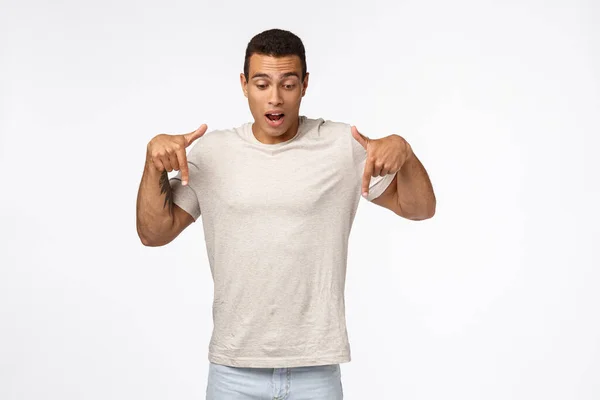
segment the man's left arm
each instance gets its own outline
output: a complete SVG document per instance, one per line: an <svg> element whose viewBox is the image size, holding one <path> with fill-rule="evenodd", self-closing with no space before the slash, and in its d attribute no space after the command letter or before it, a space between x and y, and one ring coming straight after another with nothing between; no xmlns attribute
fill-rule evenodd
<svg viewBox="0 0 600 400"><path fill-rule="evenodd" d="M396 201L400 210L400 215L411 220L422 220L432 218L435 213L436 205L436 200L432 185L428 175L423 165L411 149L410 153L405 162L395 176L396 184Z"/></svg>
<svg viewBox="0 0 600 400"><path fill-rule="evenodd" d="M352 133L354 137L367 151L367 159L364 167L362 190L363 194L368 193L371 176L384 176L388 174L395 174L394 179L380 196L371 201L375 204L390 209L398 215L411 220L422 220L431 218L435 214L436 200L432 185L426 170L406 140L398 135L392 135L379 139L371 139L359 133L356 127L352 127Z"/></svg>

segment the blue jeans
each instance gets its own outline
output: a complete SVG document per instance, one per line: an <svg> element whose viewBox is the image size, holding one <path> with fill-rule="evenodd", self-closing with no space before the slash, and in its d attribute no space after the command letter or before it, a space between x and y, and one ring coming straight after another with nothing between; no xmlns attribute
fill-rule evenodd
<svg viewBox="0 0 600 400"><path fill-rule="evenodd" d="M340 365L338 364L303 367L279 368L248 368L225 366L210 362L209 368L206 400L343 400Z"/></svg>

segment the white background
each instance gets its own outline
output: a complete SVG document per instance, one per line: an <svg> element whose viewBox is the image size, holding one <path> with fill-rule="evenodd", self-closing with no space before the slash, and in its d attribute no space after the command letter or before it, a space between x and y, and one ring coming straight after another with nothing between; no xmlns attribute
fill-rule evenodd
<svg viewBox="0 0 600 400"><path fill-rule="evenodd" d="M593 246L599 243L600 162L594 156L600 144L600 5L594 1L368 1L304 2L80 1L2 1L0 11L0 164L3 173L0 201L0 400L62 399L204 399L208 365L207 354L211 330L212 284L200 221L164 248L143 247L135 229L135 203L148 141L158 133L188 133L206 122L211 130L236 126L252 118L239 84L245 48L253 35L276 26L298 34L306 46L310 82L300 113L353 124L373 139L396 133L408 139L431 176L437 198L437 215L428 221L408 221L362 199L351 234L346 295L352 362L341 365L345 399L588 400L600 398L600 258Z"/></svg>

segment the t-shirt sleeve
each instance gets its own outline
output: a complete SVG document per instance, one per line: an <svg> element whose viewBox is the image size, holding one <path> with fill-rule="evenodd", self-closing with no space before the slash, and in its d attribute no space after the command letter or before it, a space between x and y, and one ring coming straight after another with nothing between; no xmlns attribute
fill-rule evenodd
<svg viewBox="0 0 600 400"><path fill-rule="evenodd" d="M357 140L352 136L351 127L352 126L348 125L348 134L352 143L353 157L357 178L360 183L360 187L362 187L362 178L366 162L367 152ZM363 197L368 201L372 201L381 195L388 187L394 178L396 174L388 174L384 176L371 177L368 194L367 197Z"/></svg>
<svg viewBox="0 0 600 400"><path fill-rule="evenodd" d="M176 175L169 179L173 192L173 202L193 217L195 222L201 214L201 211L198 196L197 185L199 170L197 164L188 159L189 178L187 186L182 185L181 178L181 171L178 171Z"/></svg>

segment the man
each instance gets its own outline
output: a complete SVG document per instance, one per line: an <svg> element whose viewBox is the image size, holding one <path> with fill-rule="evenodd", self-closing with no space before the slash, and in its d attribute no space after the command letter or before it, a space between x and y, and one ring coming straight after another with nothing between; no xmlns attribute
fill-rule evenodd
<svg viewBox="0 0 600 400"><path fill-rule="evenodd" d="M344 294L348 239L361 194L368 200L408 219L421 220L434 216L436 200L427 173L407 142L397 134L371 140L349 124L308 118L299 114L300 104L308 86L304 45L297 36L287 31L274 29L257 34L248 44L240 82L254 120L236 128L209 132L205 123L193 132L182 135L158 135L148 143L146 164L139 190L137 206L137 229L143 245L160 246L168 243L201 215L214 287L213 317L214 327L209 349L208 399L342 399L340 364L351 360L346 328ZM169 182L166 172L179 171ZM187 155L185 149L197 140Z"/></svg>

